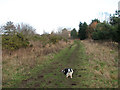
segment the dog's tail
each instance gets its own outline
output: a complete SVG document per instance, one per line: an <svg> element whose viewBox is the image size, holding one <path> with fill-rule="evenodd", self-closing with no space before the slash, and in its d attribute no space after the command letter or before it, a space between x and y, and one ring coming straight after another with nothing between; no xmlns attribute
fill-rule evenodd
<svg viewBox="0 0 120 90"><path fill-rule="evenodd" d="M72 70L71 67L69 72L72 72L73 74L73 68Z"/></svg>

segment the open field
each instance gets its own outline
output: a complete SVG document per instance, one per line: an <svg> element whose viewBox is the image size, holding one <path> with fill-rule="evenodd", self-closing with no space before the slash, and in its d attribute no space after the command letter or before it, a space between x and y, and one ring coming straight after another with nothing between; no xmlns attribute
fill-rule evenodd
<svg viewBox="0 0 120 90"><path fill-rule="evenodd" d="M120 81L119 79L120 75L119 70L120 64L119 60L120 60L120 6L120 0L103 0L97 1L93 0L69 0L69 2L66 0L48 0L50 1L42 0L0 0L0 11L5 13L0 13L0 53L1 54L0 61L1 59L0 65L1 69L0 70L1 74L0 75L0 87L4 89L9 88L13 89L14 88L46 88L79 88L115 88L115 89L120 87ZM67 78L68 75L72 78ZM87 11L90 11L89 15Z"/></svg>
<svg viewBox="0 0 120 90"><path fill-rule="evenodd" d="M71 44L66 44L66 48L65 46L64 49L60 49L59 52L53 53L55 54L49 53L48 55L35 57L36 56L38 52L32 56L28 54L31 59L25 58L22 57L24 56L18 57L22 59L27 61L21 61L21 63L22 64L17 64L20 63L17 58L17 56L13 56L13 57L9 58L9 55L8 58L3 60L3 87L7 87L32 88L58 88L117 88L118 86L118 68L117 66L118 58L116 49L111 49L103 44L95 43L96 42L91 42L88 40L79 41L81 40L74 40L76 41L69 43ZM74 71L73 78L66 78L64 74L60 71L65 68L72 68ZM16 62L11 61L14 57L14 61ZM37 51L38 49L34 50ZM18 68L13 68L16 67Z"/></svg>

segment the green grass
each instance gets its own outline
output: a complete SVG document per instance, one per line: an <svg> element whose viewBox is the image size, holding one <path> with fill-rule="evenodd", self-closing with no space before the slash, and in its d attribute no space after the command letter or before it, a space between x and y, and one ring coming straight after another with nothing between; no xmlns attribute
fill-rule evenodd
<svg viewBox="0 0 120 90"><path fill-rule="evenodd" d="M89 60L89 56L86 55L84 46L83 45L79 40L75 41L74 40L74 44L65 48L58 53L57 54L53 54L54 59L49 59L49 56L47 56L47 58L42 64L38 65L29 71L29 73L19 73L15 74L13 78L14 78L13 81L9 81L7 82L11 84L10 87L19 87L36 88L92 88L109 87L117 87L116 82L117 84L117 80L113 78L117 73L117 71L114 71L110 70L111 75L112 75L113 79L111 80L108 79L102 75L96 74L93 72L97 71L99 72L104 70L104 69L107 64L108 63L97 60L94 60L94 64L96 64L96 67L93 68L94 65L91 64ZM64 74L60 71L65 68L72 68L74 71L72 80L71 78L66 78ZM38 58L37 58L38 60L40 59Z"/></svg>
<svg viewBox="0 0 120 90"><path fill-rule="evenodd" d="M19 82L20 84L23 80L27 80L28 79L36 76L37 77L36 75L40 72L39 71L46 69L47 66L49 68L52 62L54 62L60 57L66 53L68 53L66 52L70 49L68 47L62 50L57 54L52 54L54 58L55 59L49 59L49 55L45 57L48 59L44 60L45 61L41 63L43 64L38 65L29 71L29 73L27 72L20 73L22 72L18 73L15 73L17 74L13 73L12 78L11 80L6 82L7 83L2 83L5 85L9 87L15 87L13 88L19 87ZM9 72L7 72L4 70L3 69L3 73L8 73L9 75ZM40 59L38 58L37 58L38 60ZM66 59L68 58L67 56ZM18 70L17 68L16 70Z"/></svg>
<svg viewBox="0 0 120 90"><path fill-rule="evenodd" d="M68 47L58 53L59 54L54 55L54 59L50 60L46 60L43 64L38 66L32 70L31 71L31 78L27 79L27 81L28 82L19 84L15 87L36 87L55 88L59 87L60 88L76 88L85 87L89 87L89 83L87 81L86 83L86 78L88 78L90 77L88 71L89 73L89 69L87 67L89 64L87 62L88 59L87 58L84 51L85 51L82 44L81 45L80 41L75 41L73 46L72 47ZM66 78L64 74L60 71L65 68L73 68L74 72L73 77L72 79L68 78Z"/></svg>

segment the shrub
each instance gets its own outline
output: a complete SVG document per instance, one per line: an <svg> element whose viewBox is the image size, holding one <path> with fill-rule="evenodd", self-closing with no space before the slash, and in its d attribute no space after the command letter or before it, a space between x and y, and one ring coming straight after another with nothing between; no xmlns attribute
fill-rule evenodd
<svg viewBox="0 0 120 90"><path fill-rule="evenodd" d="M109 31L106 31L102 30L104 31L99 30L97 31L92 33L92 39L97 40L104 40L111 39L111 35Z"/></svg>
<svg viewBox="0 0 120 90"><path fill-rule="evenodd" d="M12 50L18 49L22 47L26 48L29 44L29 43L28 39L25 38L22 33L16 33L18 34L10 35L3 35L2 38L2 45L3 49L7 49Z"/></svg>
<svg viewBox="0 0 120 90"><path fill-rule="evenodd" d="M53 35L51 36L50 37L50 42L54 44L60 42L58 41L62 40L62 37L61 36Z"/></svg>
<svg viewBox="0 0 120 90"><path fill-rule="evenodd" d="M93 32L92 35L92 39L97 40L99 40L99 37L97 32Z"/></svg>

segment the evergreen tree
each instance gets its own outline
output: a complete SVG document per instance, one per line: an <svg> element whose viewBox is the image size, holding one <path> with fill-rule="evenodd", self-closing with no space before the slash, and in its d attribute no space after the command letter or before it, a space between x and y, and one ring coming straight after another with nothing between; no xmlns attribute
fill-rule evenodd
<svg viewBox="0 0 120 90"><path fill-rule="evenodd" d="M9 21L9 23L8 21L4 27L3 25L3 29L7 31L3 31L9 35L11 34L15 34L16 27L14 26L13 22Z"/></svg>
<svg viewBox="0 0 120 90"><path fill-rule="evenodd" d="M78 38L77 37L77 32L75 28L71 31L71 37L74 39Z"/></svg>
<svg viewBox="0 0 120 90"><path fill-rule="evenodd" d="M114 41L115 41L119 43L120 46L120 17L118 17L119 15L118 16L118 11L116 11L115 14L116 16L117 14L116 18L113 14L113 16L110 16L110 23L113 27L113 34L112 32L113 36L112 38L113 40Z"/></svg>
<svg viewBox="0 0 120 90"><path fill-rule="evenodd" d="M86 22L82 23L80 21L79 28L78 37L82 40L86 39L87 37L86 33L87 27L88 27Z"/></svg>

